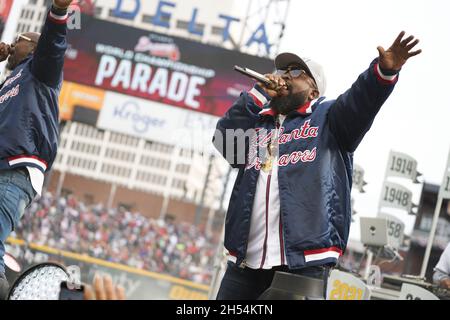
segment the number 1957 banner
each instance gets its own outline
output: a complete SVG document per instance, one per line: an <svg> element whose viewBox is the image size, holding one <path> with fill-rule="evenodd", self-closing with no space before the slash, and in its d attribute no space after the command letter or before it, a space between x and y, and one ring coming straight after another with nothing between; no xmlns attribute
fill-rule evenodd
<svg viewBox="0 0 450 320"><path fill-rule="evenodd" d="M234 64L245 66L263 73L271 72L273 68L272 60L247 55L242 53L179 38L156 33L97 19L82 14L82 28L78 30L71 30L68 36L69 48L66 55L64 78L68 81L170 105L219 116L224 114L243 90L247 89L252 85L252 81L235 72L233 68Z"/></svg>

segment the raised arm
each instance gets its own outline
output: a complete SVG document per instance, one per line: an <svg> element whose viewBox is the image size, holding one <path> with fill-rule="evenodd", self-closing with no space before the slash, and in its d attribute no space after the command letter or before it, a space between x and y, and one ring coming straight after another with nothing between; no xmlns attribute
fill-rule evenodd
<svg viewBox="0 0 450 320"><path fill-rule="evenodd" d="M54 0L52 7L48 15L33 57L32 68L32 72L35 77L47 85L56 88L62 81L62 75L65 53L67 46L66 38L67 30L67 21L68 17L67 10L72 1L73 0Z"/></svg>
<svg viewBox="0 0 450 320"><path fill-rule="evenodd" d="M329 120L330 128L343 148L349 152L353 152L357 147L366 133L370 128L376 115L385 101L391 93L398 79L398 72L410 57L420 54L422 50L412 51L419 41L412 36L402 40L406 32L402 31L388 50L384 50L381 46L378 47L379 57L373 61L368 70L361 74L352 87L339 97L329 113Z"/></svg>

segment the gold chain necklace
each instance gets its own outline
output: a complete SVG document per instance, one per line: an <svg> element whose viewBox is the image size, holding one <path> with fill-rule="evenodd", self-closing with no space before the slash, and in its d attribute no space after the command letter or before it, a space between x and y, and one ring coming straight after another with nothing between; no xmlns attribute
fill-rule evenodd
<svg viewBox="0 0 450 320"><path fill-rule="evenodd" d="M273 167L273 164L274 160L278 153L278 140L280 124L278 114L275 119L275 130L274 128L275 133L270 136L270 140L267 144L267 149L265 159L263 163L261 165L261 169L265 172L267 173L271 171Z"/></svg>

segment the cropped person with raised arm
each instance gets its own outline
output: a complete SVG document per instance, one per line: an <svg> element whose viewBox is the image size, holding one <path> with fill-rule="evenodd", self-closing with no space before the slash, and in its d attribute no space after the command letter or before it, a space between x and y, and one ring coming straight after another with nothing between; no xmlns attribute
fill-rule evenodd
<svg viewBox="0 0 450 320"><path fill-rule="evenodd" d="M5 249L4 244L9 234L14 230L23 214L26 207L30 204L37 194L41 194L44 181L44 174L49 171L56 157L59 132L59 114L58 99L62 83L64 58L67 45L66 38L67 30L68 8L73 0L54 0L41 34L32 32L19 34L11 45L0 43L0 62L7 60L7 68L11 72L7 79L0 85L0 299L6 296L8 288L8 283L4 276L5 268L3 258Z"/></svg>

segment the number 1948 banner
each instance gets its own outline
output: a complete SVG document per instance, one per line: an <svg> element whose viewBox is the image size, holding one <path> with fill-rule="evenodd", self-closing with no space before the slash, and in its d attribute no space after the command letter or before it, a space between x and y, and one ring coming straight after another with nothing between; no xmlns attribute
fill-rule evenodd
<svg viewBox="0 0 450 320"><path fill-rule="evenodd" d="M413 205L412 200L412 192L408 189L399 184L388 182L384 182L383 187L382 195L380 204L384 207L390 207L394 208L403 209L410 213L412 210Z"/></svg>
<svg viewBox="0 0 450 320"><path fill-rule="evenodd" d="M112 91L165 104L220 116L224 114L243 90L247 89L252 85L252 81L235 72L232 67L237 64L265 73L273 71L273 64L271 60L252 56L197 42L147 31L82 15L82 29L72 30L68 36L69 48L67 52L64 73L65 80L72 82L105 90Z"/></svg>

